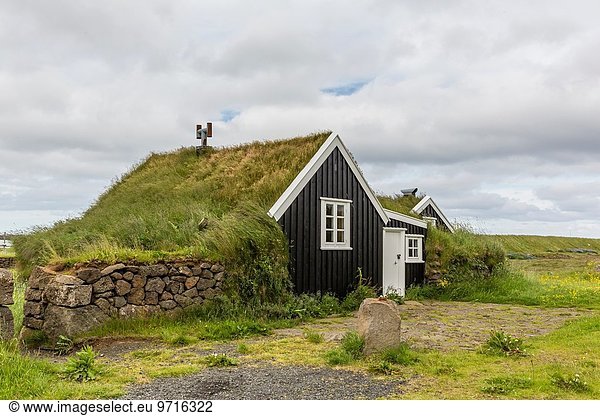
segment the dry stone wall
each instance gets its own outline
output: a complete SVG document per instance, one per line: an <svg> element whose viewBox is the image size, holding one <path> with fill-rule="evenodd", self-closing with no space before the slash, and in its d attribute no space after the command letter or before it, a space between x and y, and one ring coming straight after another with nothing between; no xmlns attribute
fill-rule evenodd
<svg viewBox="0 0 600 416"><path fill-rule="evenodd" d="M9 270L0 268L0 340L9 340L13 337L14 327L14 322L12 312L8 307L14 303L13 298L14 284L12 274Z"/></svg>
<svg viewBox="0 0 600 416"><path fill-rule="evenodd" d="M165 312L171 312L199 304L220 294L225 274L225 267L219 263L197 262L174 262L154 265L130 265L121 263L102 267L80 267L75 269L72 275L62 274L40 267L35 268L29 279L29 284L25 294L24 317L24 325L20 337L26 337L33 331L43 331L53 341L61 335L71 337L76 334L87 331L102 324L111 318L123 318Z"/></svg>
<svg viewBox="0 0 600 416"><path fill-rule="evenodd" d="M14 268L16 263L16 261L14 257L0 257L0 268L7 269Z"/></svg>

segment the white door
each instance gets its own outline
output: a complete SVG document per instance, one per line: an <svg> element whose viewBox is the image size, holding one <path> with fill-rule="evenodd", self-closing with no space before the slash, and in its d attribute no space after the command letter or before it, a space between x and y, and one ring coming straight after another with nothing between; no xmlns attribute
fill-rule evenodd
<svg viewBox="0 0 600 416"><path fill-rule="evenodd" d="M384 228L383 241L383 291L384 295L391 289L396 290L400 295L405 296L405 252L404 243L406 230L402 228Z"/></svg>

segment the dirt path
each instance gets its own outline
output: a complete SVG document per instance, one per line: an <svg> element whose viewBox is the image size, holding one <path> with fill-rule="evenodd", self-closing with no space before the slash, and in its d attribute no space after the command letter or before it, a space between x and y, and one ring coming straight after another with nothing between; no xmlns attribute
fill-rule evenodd
<svg viewBox="0 0 600 416"><path fill-rule="evenodd" d="M546 334L561 327L566 321L592 314L590 311L568 308L558 308L554 309L524 306L459 302L444 302L430 301L422 302L407 301L402 307L402 328L403 338L412 346L418 348L445 350L459 349L474 350L488 338L491 330L502 330L514 336L525 338ZM356 316L346 318L330 318L296 328L275 331L278 336L301 336L307 328L323 333L326 340L339 340L347 331L357 329Z"/></svg>
<svg viewBox="0 0 600 416"><path fill-rule="evenodd" d="M159 399L163 398L198 399L372 399L402 394L405 380L384 381L363 373L324 367L287 366L258 361L232 368L210 368L193 375L182 377L157 379L148 384L132 386L125 397L132 399ZM546 334L561 327L566 321L589 315L594 312L574 309L551 309L521 306L456 302L429 302L407 302L402 308L404 337L412 347L446 351L455 349L474 350L488 338L491 330L503 330L512 335L524 338ZM294 328L274 331L271 339L302 337L307 329L321 333L327 341L337 341L348 331L356 329L356 317L339 317L324 319ZM118 345L104 344L104 351L107 356L118 356L119 351L128 352L133 349L125 342ZM221 344L216 348L221 352L227 350L228 355L235 355L235 343ZM261 339L249 339L246 343L265 342ZM210 351L197 349L199 355L207 355Z"/></svg>

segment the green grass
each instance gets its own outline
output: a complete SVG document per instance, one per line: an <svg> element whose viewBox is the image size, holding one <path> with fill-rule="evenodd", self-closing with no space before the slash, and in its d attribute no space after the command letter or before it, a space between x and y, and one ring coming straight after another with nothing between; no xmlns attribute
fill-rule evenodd
<svg viewBox="0 0 600 416"><path fill-rule="evenodd" d="M554 253L572 249L583 249L594 250L600 253L600 239L573 237L547 236L517 235L484 235L483 239L497 242L501 244L508 253L522 253L535 254Z"/></svg>
<svg viewBox="0 0 600 416"><path fill-rule="evenodd" d="M378 199L384 208L394 211L398 212L418 218L420 217L410 210L419 203L424 196L410 196L394 195L390 196L384 195L378 195Z"/></svg>

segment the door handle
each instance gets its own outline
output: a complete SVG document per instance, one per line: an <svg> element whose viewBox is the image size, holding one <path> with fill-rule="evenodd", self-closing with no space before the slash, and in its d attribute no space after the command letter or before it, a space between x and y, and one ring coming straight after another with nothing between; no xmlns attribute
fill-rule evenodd
<svg viewBox="0 0 600 416"><path fill-rule="evenodd" d="M401 254L397 254L397 259L400 259L401 258Z"/></svg>

